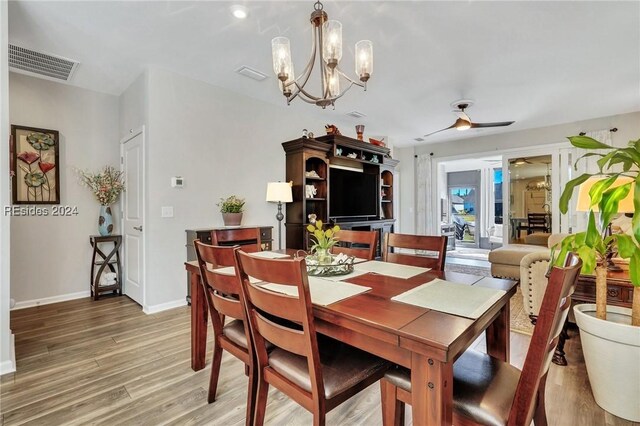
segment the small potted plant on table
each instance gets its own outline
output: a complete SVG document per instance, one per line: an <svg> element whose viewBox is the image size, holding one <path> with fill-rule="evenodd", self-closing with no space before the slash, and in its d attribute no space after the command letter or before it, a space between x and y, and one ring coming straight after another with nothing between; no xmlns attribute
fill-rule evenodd
<svg viewBox="0 0 640 426"><path fill-rule="evenodd" d="M218 208L219 207L223 217L223 221L225 226L240 226L241 224L244 209L245 201L243 198L240 198L235 195L232 195L226 198L221 198L219 203L217 203Z"/></svg>

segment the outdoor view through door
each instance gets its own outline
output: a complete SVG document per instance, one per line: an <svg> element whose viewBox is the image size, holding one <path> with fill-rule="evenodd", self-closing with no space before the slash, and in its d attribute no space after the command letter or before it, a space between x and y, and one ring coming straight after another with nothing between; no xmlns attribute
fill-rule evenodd
<svg viewBox="0 0 640 426"><path fill-rule="evenodd" d="M456 243L459 244L476 246L476 235L477 189L473 186L457 187L449 188L449 201L450 199L452 220L455 226L455 233Z"/></svg>

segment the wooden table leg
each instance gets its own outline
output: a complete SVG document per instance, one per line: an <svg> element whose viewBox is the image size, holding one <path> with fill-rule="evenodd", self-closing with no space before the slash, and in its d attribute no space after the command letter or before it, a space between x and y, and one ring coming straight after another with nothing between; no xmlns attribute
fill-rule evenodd
<svg viewBox="0 0 640 426"><path fill-rule="evenodd" d="M191 368L195 371L202 370L205 366L208 317L208 308L205 299L204 289L200 283L200 278L198 274L191 272L190 276L191 294L192 298L191 302Z"/></svg>
<svg viewBox="0 0 640 426"><path fill-rule="evenodd" d="M486 331L486 338L487 354L488 354L502 361L509 363L510 361L510 304L508 300L507 302L500 312L498 316L489 326Z"/></svg>
<svg viewBox="0 0 640 426"><path fill-rule="evenodd" d="M411 376L412 384L412 416L414 425L452 425L453 390L453 363L446 363L415 353L412 356Z"/></svg>

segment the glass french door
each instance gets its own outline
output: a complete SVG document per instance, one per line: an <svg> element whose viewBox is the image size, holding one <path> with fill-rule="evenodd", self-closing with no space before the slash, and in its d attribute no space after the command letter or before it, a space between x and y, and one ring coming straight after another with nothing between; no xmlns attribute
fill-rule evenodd
<svg viewBox="0 0 640 426"><path fill-rule="evenodd" d="M455 235L456 243L465 246L477 247L478 241L478 230L476 225L478 217L478 200L477 187L469 185L467 186L461 186L449 187L448 191L450 210L452 221L455 226Z"/></svg>

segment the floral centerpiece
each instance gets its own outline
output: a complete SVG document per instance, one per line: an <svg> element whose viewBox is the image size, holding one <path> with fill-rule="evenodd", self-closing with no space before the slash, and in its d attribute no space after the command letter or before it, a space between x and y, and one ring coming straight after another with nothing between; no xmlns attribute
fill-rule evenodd
<svg viewBox="0 0 640 426"><path fill-rule="evenodd" d="M310 224L307 226L307 230L311 235L311 254L306 257L307 271L309 275L318 276L330 276L347 274L353 271L354 257L341 253L335 256L330 253L331 249L338 243L337 233L341 228L337 225L323 230L324 223L320 220L316 220L316 215L312 213L309 217Z"/></svg>
<svg viewBox="0 0 640 426"><path fill-rule="evenodd" d="M235 195L232 195L226 198L220 198L220 202L217 205L222 213L223 219L225 226L239 226L241 223L245 203L245 199L239 197Z"/></svg>
<svg viewBox="0 0 640 426"><path fill-rule="evenodd" d="M308 232L312 235L311 240L313 244L310 251L317 256L319 261L325 261L328 256L330 261L330 249L338 243L338 239L335 234L341 229L338 225L332 227L325 230L323 228L323 222L320 220L315 220L308 225L307 228Z"/></svg>
<svg viewBox="0 0 640 426"><path fill-rule="evenodd" d="M125 189L124 172L118 170L112 166L106 166L100 171L95 173L85 170L77 170L82 185L88 187L94 194L101 206L99 221L99 233L104 236L112 234L113 229L113 221L110 206L117 202L120 195Z"/></svg>

